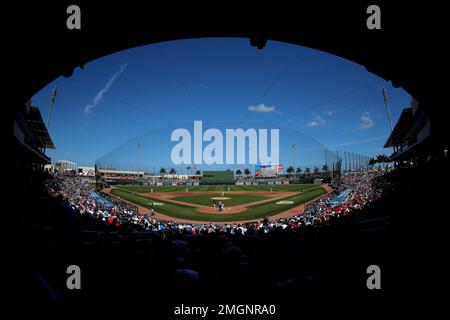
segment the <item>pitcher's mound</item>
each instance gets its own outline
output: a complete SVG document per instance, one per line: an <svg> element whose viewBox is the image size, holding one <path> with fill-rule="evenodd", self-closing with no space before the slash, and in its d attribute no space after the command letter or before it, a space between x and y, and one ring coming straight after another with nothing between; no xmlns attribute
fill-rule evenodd
<svg viewBox="0 0 450 320"><path fill-rule="evenodd" d="M223 200L227 200L231 198L225 197L212 197L211 200L220 200L218 201Z"/></svg>

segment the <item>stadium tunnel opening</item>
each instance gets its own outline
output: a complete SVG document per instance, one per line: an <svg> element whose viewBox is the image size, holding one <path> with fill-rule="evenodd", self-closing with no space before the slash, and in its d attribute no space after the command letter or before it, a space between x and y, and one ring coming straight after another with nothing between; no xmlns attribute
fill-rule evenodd
<svg viewBox="0 0 450 320"><path fill-rule="evenodd" d="M126 169L136 164L135 159L132 159L131 162L125 163L121 162L121 158L125 154L131 154L134 156L136 150L136 146L139 145L140 153L142 150L142 146L140 142L144 140L147 142L151 140L145 137L147 135L152 136L155 130L152 131L133 138L119 146L103 157L97 159L96 164L98 167L103 168L105 172L113 165L120 164L125 165L120 169ZM330 168L333 160L336 165L339 161L339 157L336 152L332 152L310 137L296 130L298 135L301 139L298 140L308 140L308 144L315 145L308 150L314 149L312 153L316 153L316 159L307 164L311 169L324 163L327 163ZM250 41L250 45L255 46L259 49L263 48L267 43L265 39L256 39L252 38ZM139 170L139 162L138 167L134 167L134 169L127 171ZM237 38L240 40L247 40L247 38ZM288 163L290 159L282 162ZM335 59L336 55L330 55ZM157 164L153 163L154 168ZM239 125L243 124L241 120ZM291 141L292 144L297 141ZM198 38L190 38L194 40ZM148 46L151 44L147 44L144 46ZM342 153L340 159L342 161ZM334 173L334 165L332 170ZM100 57L99 60L105 57ZM253 127L257 127L255 124ZM288 129L292 130L294 129L290 128ZM156 171L155 168L153 174ZM138 47L133 47L133 49ZM336 57L341 59L341 57Z"/></svg>
<svg viewBox="0 0 450 320"><path fill-rule="evenodd" d="M355 38L349 36L347 42L339 43L340 37L348 31L344 23L340 28L333 28L333 19L329 20L330 26L325 32L312 22L315 17L302 19L304 13L297 13L300 23L281 26L279 30L248 31L244 28L239 30L239 26L217 27L212 26L208 31L202 30L201 19L197 26L189 26L189 21L182 17L177 25L178 30L171 30L166 23L162 23L164 16L153 25L148 22L132 23L135 19L127 18L127 14L122 15L112 12L113 18L103 19L97 22L97 27L110 27L109 19L114 20L120 16L124 17L123 22L130 22L129 26L136 26L125 31L121 30L122 37L116 37L115 33L123 25L119 24L108 31L98 29L94 29L92 38L87 41L83 35L70 36L62 41L73 42L70 51L59 48L50 54L39 54L23 64L16 74L17 78L24 77L30 78L30 74L35 75L28 84L21 88L20 94L14 97L15 101L14 107L19 110L29 98L46 85L61 75L68 77L72 74L74 68L78 66L82 67L88 62L115 52L143 45L178 39L188 39L197 37L226 36L241 37L250 39L250 45L255 45L258 49L263 48L266 41L271 40L279 41L306 46L339 56L365 66L367 70L385 79L393 79L394 84L403 88L425 105L432 119L433 124L440 129L435 131L436 142L442 145L446 143L440 133L446 118L440 118L437 101L427 89L426 83L430 78L420 76L421 72L414 73L416 59L421 55L421 48L412 56L402 62L401 47L391 47L391 50L386 50L382 38L364 33L354 32ZM360 49L351 44L352 39L356 42L360 39L363 44ZM97 43L97 39L105 36L103 43ZM49 44L45 39L40 45L44 47ZM150 33L149 29L159 31ZM312 31L307 29L313 25ZM320 36L314 35L315 30ZM247 20L250 15L244 15ZM323 21L324 27L328 23ZM89 44L82 45L83 41ZM436 69L426 66L431 70ZM431 78L431 72L427 71Z"/></svg>

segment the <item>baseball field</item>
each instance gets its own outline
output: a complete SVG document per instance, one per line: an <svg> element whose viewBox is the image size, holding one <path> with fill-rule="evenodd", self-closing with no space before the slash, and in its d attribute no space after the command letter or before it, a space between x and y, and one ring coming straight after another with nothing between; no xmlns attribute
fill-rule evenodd
<svg viewBox="0 0 450 320"><path fill-rule="evenodd" d="M116 186L111 189L105 190L113 196L134 204L138 206L141 213L148 213L152 208L157 218L168 219L176 221L209 222L218 222L222 223L231 222L255 221L268 216L277 217L293 215L302 212L305 203L316 199L329 191L326 185L297 185L291 184L289 185L260 185L238 186L234 185L224 186Z"/></svg>

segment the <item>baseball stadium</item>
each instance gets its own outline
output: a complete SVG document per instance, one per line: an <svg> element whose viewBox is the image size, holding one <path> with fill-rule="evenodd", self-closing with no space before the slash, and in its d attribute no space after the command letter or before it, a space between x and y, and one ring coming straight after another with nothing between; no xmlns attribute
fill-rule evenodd
<svg viewBox="0 0 450 320"><path fill-rule="evenodd" d="M97 160L93 171L97 170L95 177L97 190L104 196L117 201L123 201L132 206L141 214L150 215L156 219L170 220L187 223L239 223L254 222L267 217L275 218L283 218L303 213L309 204L333 193L331 185L340 174L342 160L337 153L326 149L312 138L289 128L277 128L280 136L278 141L279 161L304 164L305 170L310 171L313 167L316 171L301 175L302 168L292 166L284 168L282 163L261 165L247 163L235 164L222 164L220 159L210 164L174 164L169 157L174 142L160 143L178 128L189 126L185 125L167 126L158 130L153 130L128 140ZM357 165L359 169L368 168L368 158L359 157ZM168 155L159 157L150 157L156 145L161 155ZM231 127L232 123L226 124L214 124L214 128ZM245 124L243 130L252 130L257 124ZM252 153L244 148L242 152L249 159ZM122 169L130 173L128 177L119 175ZM238 138L236 138L236 158L242 150L237 150ZM250 139L246 139L244 145L250 147ZM160 165L167 163L168 167Z"/></svg>
<svg viewBox="0 0 450 320"><path fill-rule="evenodd" d="M195 186L191 188L179 187L144 187L124 186L107 190L112 196L132 203L141 207L139 212L148 213L152 208L157 212L156 217L187 222L197 221L202 223L215 222L246 222L270 216L274 218L285 217L303 212L307 202L315 200L326 193L327 188L322 186L300 185L277 185L277 187L270 187L257 185L249 186L242 186L223 187L213 186Z"/></svg>
<svg viewBox="0 0 450 320"><path fill-rule="evenodd" d="M448 209L448 187L437 186L440 180L448 184L449 168L447 128L429 91L420 91L428 77L417 77L414 63L420 60L420 47L406 53L401 43L415 43L415 37L399 41L407 32L402 28L391 41L392 50L381 50L387 35L371 38L364 32L350 32L353 20L331 25L317 40L306 32L288 32L299 25L308 29L316 18L298 19L270 34L271 15L255 16L253 10L236 20L229 15L167 15L157 18L137 9L124 10L111 4L105 11L112 18L90 23L76 37L58 37L72 49L64 51L51 46L47 37L32 37L16 83L26 83L16 100L11 141L14 145L13 184L14 196L3 201L13 203L14 256L9 261L16 262L16 301L68 306L82 310L91 303L103 311L144 311L146 317L179 319L215 316L220 304L233 315L253 316L260 310L272 310L279 319L294 310L295 319L304 316L303 309L318 313L337 302L341 310L354 305L385 306L401 297L411 305L421 299L440 272L430 251L436 247L434 226ZM198 34L204 24L193 27L207 16L212 32ZM256 32L263 21L267 21L267 31ZM89 20L103 9L85 15ZM248 19L252 22L250 29L241 24ZM35 46L43 50L32 57ZM103 27L112 20L119 24ZM380 56L390 63L380 63ZM330 46L318 45L325 40Z"/></svg>

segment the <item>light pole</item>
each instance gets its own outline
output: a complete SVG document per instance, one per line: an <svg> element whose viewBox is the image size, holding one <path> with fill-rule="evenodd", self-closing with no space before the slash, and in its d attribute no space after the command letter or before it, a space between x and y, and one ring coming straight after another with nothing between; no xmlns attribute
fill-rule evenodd
<svg viewBox="0 0 450 320"><path fill-rule="evenodd" d="M50 100L51 102L48 116L47 123L47 130L48 132L51 116L54 104L57 91L57 87L55 86L52 90ZM44 149L44 154L45 152L45 147Z"/></svg>
<svg viewBox="0 0 450 320"><path fill-rule="evenodd" d="M48 116L47 123L47 129L48 131L49 127L51 117L54 104L57 91L57 87L55 86L52 90L50 99L51 101L51 103Z"/></svg>
<svg viewBox="0 0 450 320"><path fill-rule="evenodd" d="M387 91L387 89L383 87L382 90L382 94L384 98L385 108L386 106L387 111L389 124L391 132L393 131L392 124L391 115L389 105L389 99Z"/></svg>
<svg viewBox="0 0 450 320"><path fill-rule="evenodd" d="M382 89L382 93L384 100L385 105L387 112L388 119L391 133L391 135L393 131L392 122L390 110L389 103L389 99L387 89L383 87ZM393 150L395 154L395 145L393 145Z"/></svg>

